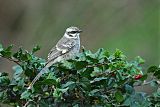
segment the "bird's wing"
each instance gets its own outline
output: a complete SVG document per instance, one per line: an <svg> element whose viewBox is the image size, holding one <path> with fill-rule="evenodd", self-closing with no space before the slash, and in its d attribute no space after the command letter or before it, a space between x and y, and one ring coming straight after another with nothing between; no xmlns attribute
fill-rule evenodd
<svg viewBox="0 0 160 107"><path fill-rule="evenodd" d="M46 72L48 67L53 64L52 61L54 62L54 60L60 56L61 56L69 52L75 45L75 41L74 40L64 39L62 38L57 44L55 47L53 47L48 55L48 60L46 64L46 65L34 79L29 86L28 89L31 89L35 83L41 76L44 72Z"/></svg>
<svg viewBox="0 0 160 107"><path fill-rule="evenodd" d="M55 47L53 47L48 55L48 62L55 60L56 58L69 52L71 50L69 49L73 49L71 48L75 46L75 42L72 40L62 38L57 44Z"/></svg>
<svg viewBox="0 0 160 107"><path fill-rule="evenodd" d="M51 60L55 59L56 58L61 55L61 51L57 50L56 46L55 48L54 46L49 53L48 56L48 61Z"/></svg>
<svg viewBox="0 0 160 107"><path fill-rule="evenodd" d="M69 50L73 47L75 46L75 41L72 39L63 38L57 43L56 48L63 51L64 50Z"/></svg>

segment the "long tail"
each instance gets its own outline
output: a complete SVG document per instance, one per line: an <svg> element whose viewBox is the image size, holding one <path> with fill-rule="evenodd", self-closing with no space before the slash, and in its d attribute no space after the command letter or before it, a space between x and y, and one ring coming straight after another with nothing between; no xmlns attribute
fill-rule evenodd
<svg viewBox="0 0 160 107"><path fill-rule="evenodd" d="M47 72L48 68L46 67L44 67L33 80L27 89L31 89L37 80L41 77L43 73Z"/></svg>

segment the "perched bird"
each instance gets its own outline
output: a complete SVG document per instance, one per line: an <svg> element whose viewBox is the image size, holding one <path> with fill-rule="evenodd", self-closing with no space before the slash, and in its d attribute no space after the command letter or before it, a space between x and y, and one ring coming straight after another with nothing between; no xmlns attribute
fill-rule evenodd
<svg viewBox="0 0 160 107"><path fill-rule="evenodd" d="M80 38L79 36L82 31L79 28L75 27L71 27L67 28L64 35L58 42L55 47L53 47L48 55L48 59L46 64L45 66L33 80L29 86L28 89L31 89L37 80L41 77L44 72L46 72L49 67L55 63L60 61L70 59L78 53L79 53L80 47Z"/></svg>

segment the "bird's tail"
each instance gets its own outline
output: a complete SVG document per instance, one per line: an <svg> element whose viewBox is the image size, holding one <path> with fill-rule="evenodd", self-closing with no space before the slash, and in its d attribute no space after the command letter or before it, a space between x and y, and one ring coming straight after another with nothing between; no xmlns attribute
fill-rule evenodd
<svg viewBox="0 0 160 107"><path fill-rule="evenodd" d="M44 73L48 71L48 68L46 67L44 67L33 80L27 89L31 89L35 83L42 75Z"/></svg>

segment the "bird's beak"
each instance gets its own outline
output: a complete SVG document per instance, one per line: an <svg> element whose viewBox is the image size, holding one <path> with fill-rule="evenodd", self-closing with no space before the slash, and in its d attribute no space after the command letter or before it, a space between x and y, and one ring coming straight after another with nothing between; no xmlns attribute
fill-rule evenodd
<svg viewBox="0 0 160 107"><path fill-rule="evenodd" d="M84 32L81 30L79 30L79 33Z"/></svg>

